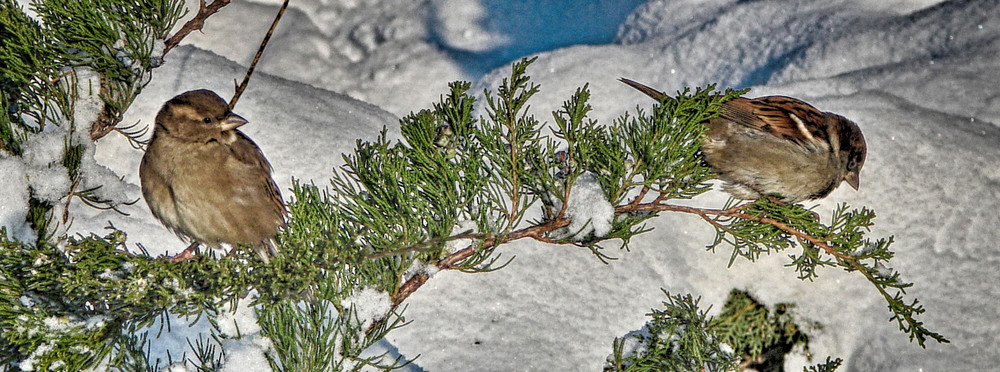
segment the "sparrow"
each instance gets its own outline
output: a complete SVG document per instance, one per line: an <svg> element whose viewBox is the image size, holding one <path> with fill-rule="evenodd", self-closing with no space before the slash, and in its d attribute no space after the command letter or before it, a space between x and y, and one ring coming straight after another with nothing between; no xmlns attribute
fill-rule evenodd
<svg viewBox="0 0 1000 372"><path fill-rule="evenodd" d="M720 115L706 122L708 129L703 138L701 150L707 163L724 183L723 190L740 199L752 200L768 194L779 194L781 202L792 203L824 198L845 181L857 191L860 186L859 174L864 164L867 150L865 140L858 125L844 117L830 112L823 112L799 99L783 96L767 96L751 99L740 97L723 103ZM663 99L664 93L632 80L621 78L622 82L659 101Z"/></svg>
<svg viewBox="0 0 1000 372"><path fill-rule="evenodd" d="M226 101L210 90L193 90L178 95L165 103L156 116L153 133L139 167L139 171L142 193L152 213L163 225L183 239L193 243L178 256L191 257L201 244L218 249L221 243L249 245L268 263L269 257L278 254L274 238L278 230L286 224L287 212L278 188L271 175L272 167L258 146L237 128L247 123L245 119L231 112Z"/></svg>

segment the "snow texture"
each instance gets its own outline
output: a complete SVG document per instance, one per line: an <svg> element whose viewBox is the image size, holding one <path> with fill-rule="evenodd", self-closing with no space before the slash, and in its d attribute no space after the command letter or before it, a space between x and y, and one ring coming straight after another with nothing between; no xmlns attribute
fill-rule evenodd
<svg viewBox="0 0 1000 372"><path fill-rule="evenodd" d="M814 281L798 282L785 254L770 255L753 264L738 260L728 269L729 252L707 253L702 247L713 240L714 230L695 216L664 214L648 224L655 230L632 240L629 251L604 250L620 259L603 265L587 251L520 241L497 248L500 253L517 258L501 271L478 275L441 271L405 302L408 325L392 332L377 348L410 357L420 355L413 370L593 370L604 364L613 340L643 326L647 311L663 302L662 288L672 293L691 293L717 312L731 288L747 289L764 303L797 303L796 315L825 325L810 335L813 361L792 357L785 367L795 371L828 355L845 358L844 371L993 370L1000 361L1000 269L996 241L1000 240L1000 93L1000 2L992 0L827 0L650 0L636 7L595 0L582 13L568 10L564 1L301 0L292 3L235 112L250 120L242 129L260 146L275 168L275 179L286 194L293 176L323 185L358 138L372 140L384 125L398 139L397 115L431 106L454 80L473 80L475 93L495 85L509 73L509 63L524 53L541 56L527 72L542 89L531 101L531 111L544 121L578 87L590 83L594 119L604 123L638 106L648 109L653 102L615 79L626 76L669 92L688 86L752 87L751 97L776 94L794 96L857 121L867 137L869 152L859 192L842 186L814 208L825 219L839 203L870 207L879 214L871 236L895 236L893 268L915 285L907 290L908 298L918 298L928 311L919 318L953 342L920 348L889 322L884 300L857 274L823 269ZM207 21L204 33L194 33L170 53L123 120L149 125L164 101L187 90L207 88L229 98L278 7L278 1L247 2L237 0ZM123 208L128 217L71 203L72 232L101 232L108 220L129 233L129 247L141 242L155 254L178 251L186 246L153 219L143 201ZM25 222L29 167L0 154L0 219L14 237L34 239ZM123 194L136 199L140 153L114 133L96 143L96 162L125 179ZM155 343L177 356L187 347L176 328ZM712 191L690 202L700 206L721 207L727 196Z"/></svg>
<svg viewBox="0 0 1000 372"><path fill-rule="evenodd" d="M391 308L391 299L388 293L374 288L363 288L343 300L341 305L346 309L351 309L354 313L355 319L360 325L359 329L367 329L373 322L384 318Z"/></svg>
<svg viewBox="0 0 1000 372"><path fill-rule="evenodd" d="M35 242L37 238L27 222L29 192L27 181L27 172L21 160L0 152L0 174L4 175L0 179L0 226L6 229L7 236L20 241L31 243Z"/></svg>
<svg viewBox="0 0 1000 372"><path fill-rule="evenodd" d="M91 124L96 121L104 107L104 103L100 96L100 84L101 78L100 74L88 68L77 68L73 70L74 82L76 89L76 99L73 106L73 121L77 133L82 133L87 134Z"/></svg>
<svg viewBox="0 0 1000 372"><path fill-rule="evenodd" d="M648 323L640 329L629 332L620 338L623 344L620 358L625 359L632 357L640 357L646 355L649 351L649 347L648 340L650 336L648 327ZM608 355L606 367L612 365L611 363L614 362L614 354Z"/></svg>
<svg viewBox="0 0 1000 372"><path fill-rule="evenodd" d="M461 220L452 228L452 236L463 234L473 234L478 232L478 228L474 220ZM471 239L458 239L447 242L445 250L451 254L468 247L475 242Z"/></svg>
<svg viewBox="0 0 1000 372"><path fill-rule="evenodd" d="M222 337L221 347L226 350L221 371L231 372L266 371L270 369L265 355L273 349L270 339L260 334L261 329L257 322L257 317L249 300L242 300L237 302L235 308L221 311L216 320ZM247 298L251 298L257 294L252 290Z"/></svg>
<svg viewBox="0 0 1000 372"><path fill-rule="evenodd" d="M221 334L230 337L236 337L255 334L262 331L257 322L254 308L249 305L250 301L245 300L238 301L234 309L222 310L216 318ZM256 296L252 292L248 297Z"/></svg>
<svg viewBox="0 0 1000 372"><path fill-rule="evenodd" d="M19 368L24 371L35 371L35 365L38 361L37 359L42 356L54 349L54 345L47 343L43 343L37 348L24 360L18 364Z"/></svg>
<svg viewBox="0 0 1000 372"><path fill-rule="evenodd" d="M602 237L610 231L612 222L614 218L614 207L607 199L596 176L589 172L587 172L577 177L570 190L569 203L566 207L566 216L571 220L570 225L566 227L565 233L576 241L581 241L592 234L596 237Z"/></svg>
<svg viewBox="0 0 1000 372"><path fill-rule="evenodd" d="M25 143L22 159L25 163L28 181L34 196L43 201L54 203L67 194L71 185L70 179L67 170L62 164L63 155L65 148L66 132L59 130L51 130L29 137ZM47 128L60 128L50 124Z"/></svg>
<svg viewBox="0 0 1000 372"><path fill-rule="evenodd" d="M239 339L224 339L221 344L223 349L226 350L225 359L219 372L271 371L270 366L265 356L267 352L274 348L269 339L257 333Z"/></svg>

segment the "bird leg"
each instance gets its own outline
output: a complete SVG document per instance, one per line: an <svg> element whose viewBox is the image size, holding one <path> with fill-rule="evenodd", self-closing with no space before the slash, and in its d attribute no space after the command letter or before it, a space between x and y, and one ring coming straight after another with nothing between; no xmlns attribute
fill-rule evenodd
<svg viewBox="0 0 1000 372"><path fill-rule="evenodd" d="M168 261L173 262L178 262L183 261L194 258L200 246L199 242L196 241L191 243L188 247L181 252L173 256L168 257Z"/></svg>
<svg viewBox="0 0 1000 372"><path fill-rule="evenodd" d="M780 198L775 195L771 194L769 194L765 196L773 203L783 206L787 206L787 204L780 199Z"/></svg>

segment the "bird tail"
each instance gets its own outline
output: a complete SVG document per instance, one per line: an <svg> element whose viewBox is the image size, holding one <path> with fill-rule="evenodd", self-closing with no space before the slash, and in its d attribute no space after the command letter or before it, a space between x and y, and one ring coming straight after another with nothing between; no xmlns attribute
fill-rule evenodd
<svg viewBox="0 0 1000 372"><path fill-rule="evenodd" d="M619 78L620 81L644 93L655 100L662 101L666 94L648 86L626 78Z"/></svg>
<svg viewBox="0 0 1000 372"><path fill-rule="evenodd" d="M277 242L272 238L260 242L259 244L253 247L265 264L270 263L270 258L278 255L278 251Z"/></svg>

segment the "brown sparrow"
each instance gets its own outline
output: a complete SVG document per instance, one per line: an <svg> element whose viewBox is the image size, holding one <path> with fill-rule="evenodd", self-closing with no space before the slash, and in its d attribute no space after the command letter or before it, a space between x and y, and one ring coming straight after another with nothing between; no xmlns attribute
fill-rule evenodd
<svg viewBox="0 0 1000 372"><path fill-rule="evenodd" d="M273 239L278 229L284 226L287 213L279 191L271 176L271 166L257 145L237 128L247 123L241 116L231 113L225 100L210 90L196 90L183 93L167 101L156 116L153 134L139 168L139 173L143 195L154 216L169 229L182 238L194 241L180 256L190 257L201 243L217 249L221 243L251 245L268 262L268 256L278 253Z"/></svg>
<svg viewBox="0 0 1000 372"><path fill-rule="evenodd" d="M703 138L702 149L706 161L718 174L719 179L725 181L724 190L740 199L756 199L765 194L780 194L782 202L793 203L826 197L845 180L856 191L859 186L859 175L866 157L866 143L859 127L853 122L839 115L821 111L798 99L782 96L768 96L753 99L737 98L723 104L720 116L707 121L708 130ZM620 80L659 101L664 97L664 93L629 79Z"/></svg>

